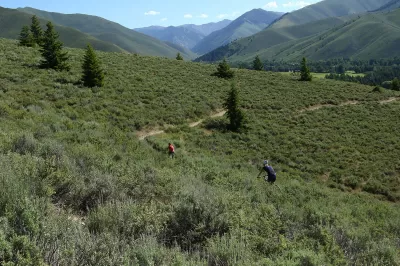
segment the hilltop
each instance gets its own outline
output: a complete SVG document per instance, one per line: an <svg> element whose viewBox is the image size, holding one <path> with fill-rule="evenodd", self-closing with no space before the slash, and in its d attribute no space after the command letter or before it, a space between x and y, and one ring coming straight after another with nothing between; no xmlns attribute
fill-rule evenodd
<svg viewBox="0 0 400 266"><path fill-rule="evenodd" d="M60 35L60 39L67 47L78 48L84 48L89 43L96 49L104 51L113 52L126 52L123 49L111 43L105 42L94 37L69 27L64 27L59 25L55 25L55 28ZM32 16L22 12L13 9L9 9L0 7L0 37L5 38L14 39L18 39L22 28L25 25L30 25ZM44 30L48 20L40 19L41 26Z"/></svg>
<svg viewBox="0 0 400 266"><path fill-rule="evenodd" d="M284 15L281 19L274 23L271 27L277 28L281 28L290 26L299 25L332 17L339 17L356 14L360 14L375 10L390 2L392 0L324 0L312 5L309 5L303 8L290 13Z"/></svg>
<svg viewBox="0 0 400 266"><path fill-rule="evenodd" d="M400 222L400 140L396 134L400 131L400 93L393 91L374 92L374 87L322 79L311 82L299 82L294 75L234 69L242 107L248 121L248 130L236 133L225 130L226 118L207 118L220 112L232 82L212 76L216 66L130 54L97 52L106 74L104 88L87 89L80 84L83 50L68 49L71 59L71 72L58 72L37 68L41 55L36 49L19 47L15 41L0 39L0 119L2 127L0 134L0 178L2 186L0 197L0 239L3 249L2 262L23 263L27 265L109 265L139 264L198 265L396 265L400 259L398 245ZM269 159L278 174L277 183L272 186L256 178L263 159ZM169 159L165 149L170 141L176 146L176 160ZM165 132L140 140L141 133L156 130ZM189 127L202 118L204 123Z"/></svg>
<svg viewBox="0 0 400 266"><path fill-rule="evenodd" d="M130 53L136 53L145 55L162 56L174 58L179 51L161 41L141 33L134 31L114 22L95 16L80 14L64 14L44 11L27 7L25 8L19 8L18 10L29 14L36 15L43 19L52 21L56 24L76 29L82 32L90 35L98 39L115 45ZM191 56L186 54L181 54L187 59L191 58Z"/></svg>

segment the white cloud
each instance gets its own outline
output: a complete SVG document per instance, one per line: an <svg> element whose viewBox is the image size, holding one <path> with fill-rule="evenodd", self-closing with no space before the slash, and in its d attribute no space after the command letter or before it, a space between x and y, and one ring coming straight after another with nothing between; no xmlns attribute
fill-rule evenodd
<svg viewBox="0 0 400 266"><path fill-rule="evenodd" d="M263 8L266 9L274 9L278 8L278 5L276 1L272 1L274 2L270 2L266 4Z"/></svg>
<svg viewBox="0 0 400 266"><path fill-rule="evenodd" d="M205 18L203 19L208 18L208 15L206 14L201 14L201 15L197 17L201 18Z"/></svg>
<svg viewBox="0 0 400 266"><path fill-rule="evenodd" d="M285 7L295 7L302 8L311 4L311 3L303 1L296 1L294 2L289 2L282 5Z"/></svg>
<svg viewBox="0 0 400 266"><path fill-rule="evenodd" d="M216 16L218 17L216 18L220 19L225 18L230 16L227 14L220 14Z"/></svg>
<svg viewBox="0 0 400 266"><path fill-rule="evenodd" d="M161 14L159 13L161 12L153 11L149 11L144 13L147 17L147 15L153 15L151 16L157 15Z"/></svg>
<svg viewBox="0 0 400 266"><path fill-rule="evenodd" d="M168 20L168 18L162 18L161 21L164 22Z"/></svg>
<svg viewBox="0 0 400 266"><path fill-rule="evenodd" d="M189 19L194 17L193 16L192 14L185 14L184 17L185 18Z"/></svg>

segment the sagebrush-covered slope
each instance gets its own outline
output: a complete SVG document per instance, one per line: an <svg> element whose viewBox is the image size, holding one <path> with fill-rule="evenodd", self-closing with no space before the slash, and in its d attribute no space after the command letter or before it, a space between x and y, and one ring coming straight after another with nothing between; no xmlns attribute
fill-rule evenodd
<svg viewBox="0 0 400 266"><path fill-rule="evenodd" d="M104 87L89 89L79 83L84 50L69 49L71 72L59 72L37 68L41 53L36 49L17 46L16 41L0 39L0 175L1 189L0 198L2 262L31 265L122 265L126 264L205 265L302 265L396 265L400 258L398 247L400 215L398 204L400 197L399 169L400 93L395 91L372 92L373 87L327 80L300 82L290 75L234 69L239 90L240 105L248 119L248 130L238 133L224 131L225 118L207 120L196 128L189 128L188 123L210 116L221 109L232 82L212 76L216 66L160 58L118 53L97 52L106 74ZM257 176L263 159L269 159L278 175L277 183L272 186ZM164 128L166 133L139 141L135 133ZM176 159L168 159L167 146L170 141L176 146Z"/></svg>

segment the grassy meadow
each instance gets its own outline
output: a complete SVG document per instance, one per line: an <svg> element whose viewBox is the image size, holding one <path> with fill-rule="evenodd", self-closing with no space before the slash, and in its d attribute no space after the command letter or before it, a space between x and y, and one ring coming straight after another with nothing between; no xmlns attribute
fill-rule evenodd
<svg viewBox="0 0 400 266"><path fill-rule="evenodd" d="M400 108L399 93L394 91L373 92L373 87L322 79L304 83L289 75L236 69L235 82L240 90L241 104L247 118L247 130L238 133L224 131L225 118L206 118L221 109L232 82L211 76L216 66L160 58L118 53L99 53L106 75L104 88L85 89L80 82L83 50L69 49L72 67L70 73L39 69L40 54L36 49L19 47L15 41L0 39L0 179L2 191L0 195L0 265L400 265L400 138ZM263 159L270 160L278 175L277 184L272 186L256 178ZM166 133L138 140L138 133L163 129ZM168 159L167 142L173 142L176 147L176 159ZM206 119L199 127L190 128L188 123Z"/></svg>

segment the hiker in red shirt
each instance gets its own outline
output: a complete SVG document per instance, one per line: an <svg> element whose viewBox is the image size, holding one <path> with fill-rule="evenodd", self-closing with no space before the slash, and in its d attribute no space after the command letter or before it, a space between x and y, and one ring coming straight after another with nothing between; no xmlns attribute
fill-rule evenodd
<svg viewBox="0 0 400 266"><path fill-rule="evenodd" d="M169 152L169 156L172 158L176 157L175 156L175 148L174 147L170 142L168 148Z"/></svg>

